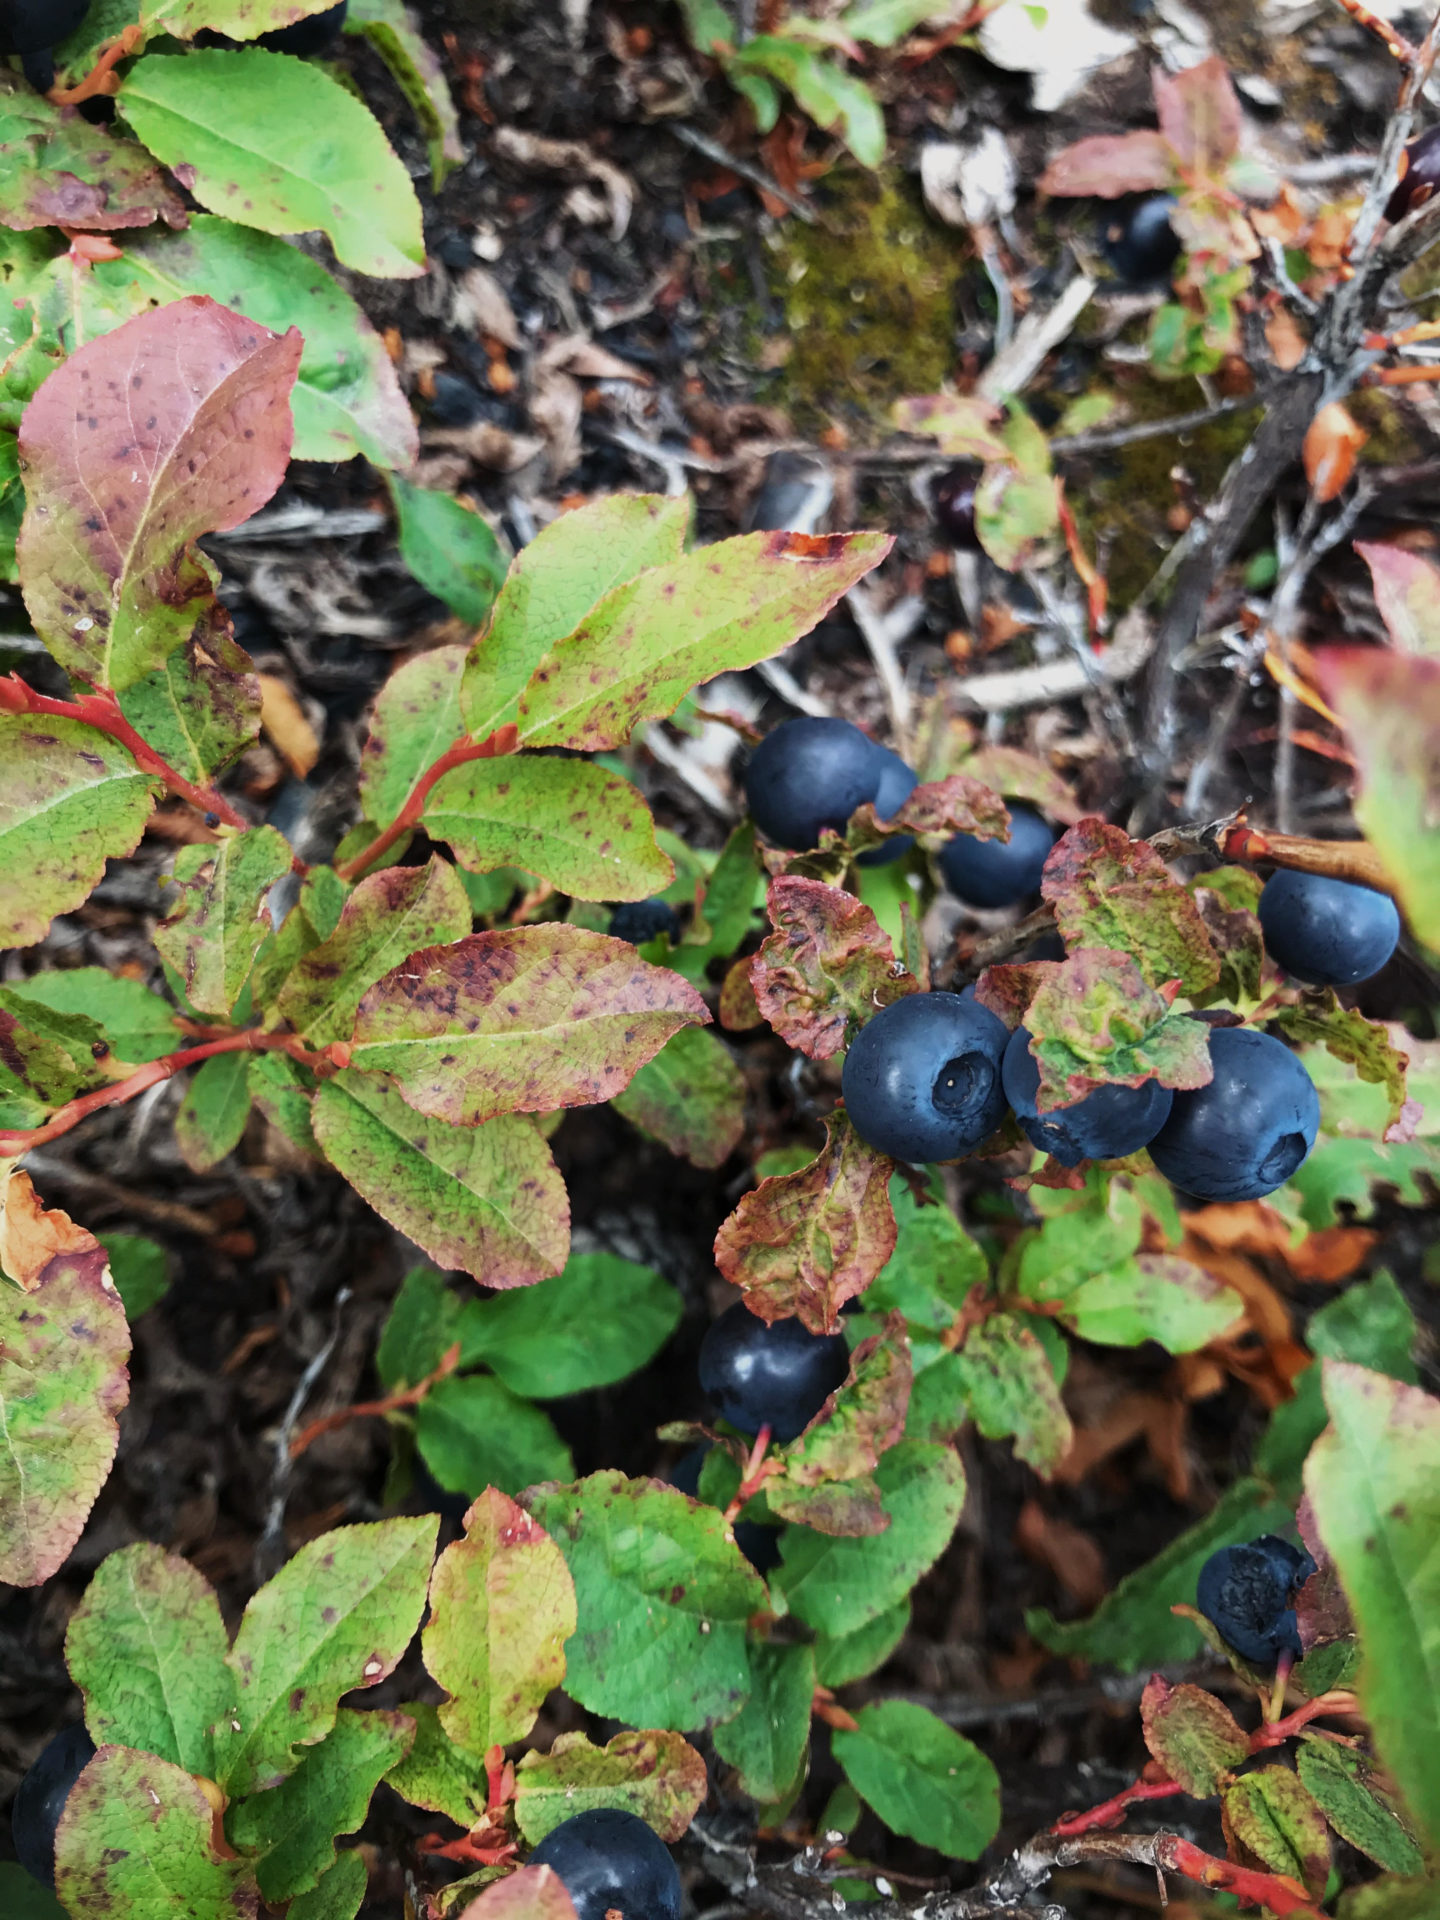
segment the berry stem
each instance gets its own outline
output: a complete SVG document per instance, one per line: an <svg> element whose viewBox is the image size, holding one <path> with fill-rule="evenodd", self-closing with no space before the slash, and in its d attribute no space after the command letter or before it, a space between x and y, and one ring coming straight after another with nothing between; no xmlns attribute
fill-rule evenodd
<svg viewBox="0 0 1440 1920"><path fill-rule="evenodd" d="M779 1467L779 1462L767 1461L766 1455L772 1434L771 1425L765 1424L759 1429L744 1467L740 1484L725 1511L724 1518L727 1526L732 1526L747 1503Z"/></svg>
<svg viewBox="0 0 1440 1920"><path fill-rule="evenodd" d="M96 691L71 702L43 696L28 686L17 674L0 680L0 712L49 716L77 720L109 735L127 748L142 771L158 776L170 789L205 814L214 815L220 823L242 831L251 824L212 787L198 787L186 779L151 749L121 713L115 694L108 689Z"/></svg>
<svg viewBox="0 0 1440 1920"><path fill-rule="evenodd" d="M1346 881L1391 894L1395 891L1377 856L1366 841L1321 841L1302 836L1261 832L1238 822L1217 835L1217 848L1223 858L1250 864L1267 863L1288 869Z"/></svg>
<svg viewBox="0 0 1440 1920"><path fill-rule="evenodd" d="M434 786L445 773L462 764L506 755L516 750L518 731L514 723L506 723L479 742L462 735L417 777L395 819L366 847L336 869L339 879L349 882L358 878L419 822L425 802Z"/></svg>
<svg viewBox="0 0 1440 1920"><path fill-rule="evenodd" d="M1153 1781L1137 1780L1108 1800L1082 1813L1063 1817L1047 1831L1058 1838L1071 1838L1097 1830L1119 1825L1127 1809L1132 1805L1173 1796L1184 1791L1179 1784L1167 1778Z"/></svg>
<svg viewBox="0 0 1440 1920"><path fill-rule="evenodd" d="M164 1056L145 1065L126 1078L76 1098L59 1108L44 1125L28 1130L0 1130L0 1157L15 1157L66 1134L92 1113L112 1105L125 1104L178 1072L215 1055L244 1051L283 1051L306 1066L319 1067L332 1065L329 1054L306 1051L298 1035L264 1032L257 1028L231 1033Z"/></svg>
<svg viewBox="0 0 1440 1920"><path fill-rule="evenodd" d="M76 106L93 97L118 94L121 78L113 71L119 61L129 56L139 44L142 30L139 24L131 24L101 47L94 66L77 84L69 88L52 87L46 96L51 103L59 107Z"/></svg>
<svg viewBox="0 0 1440 1920"><path fill-rule="evenodd" d="M438 1366L415 1386L396 1392L375 1401L356 1403L338 1409L311 1422L290 1442L289 1454L293 1461L324 1433L336 1430L357 1418L381 1415L418 1405L438 1382L454 1372L459 1363L461 1346L457 1341L447 1351Z"/></svg>

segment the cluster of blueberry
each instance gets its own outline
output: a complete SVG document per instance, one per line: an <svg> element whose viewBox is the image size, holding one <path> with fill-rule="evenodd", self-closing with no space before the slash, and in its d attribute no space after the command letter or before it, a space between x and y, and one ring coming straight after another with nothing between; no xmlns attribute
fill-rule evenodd
<svg viewBox="0 0 1440 1920"><path fill-rule="evenodd" d="M1208 1022L1213 1079L1206 1087L1176 1094L1150 1080L1135 1088L1110 1084L1044 1115L1036 1106L1040 1077L1026 1028L1013 1033L968 990L910 994L880 1011L862 1028L845 1057L842 1085L847 1114L859 1134L876 1149L908 1162L952 1161L973 1152L996 1130L1009 1106L1032 1143L1069 1167L1087 1159L1115 1159L1147 1147L1161 1172L1187 1194L1206 1202L1261 1198L1291 1177L1313 1146L1319 1122L1319 1098L1301 1062L1280 1040L1257 1030ZM780 725L755 750L747 771L747 794L756 823L771 843L794 850L814 848L826 826L841 832L856 807L871 801L882 820L893 815L917 782L912 770L846 720L802 718ZM1401 928L1394 902L1378 891L1332 878L1282 870L1263 889L1258 915L1268 951L1279 966L1307 985L1353 985L1379 971L1395 948ZM974 907L1016 905L1035 892L1055 836L1039 812L1012 803L1009 842L958 834L939 853L938 864L949 890ZM911 843L896 838L879 851L892 859Z"/></svg>

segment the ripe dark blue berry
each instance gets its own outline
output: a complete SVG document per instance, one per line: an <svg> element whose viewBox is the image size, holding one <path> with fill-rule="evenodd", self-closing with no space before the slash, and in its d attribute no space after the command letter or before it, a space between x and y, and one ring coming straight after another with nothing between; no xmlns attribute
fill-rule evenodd
<svg viewBox="0 0 1440 1920"><path fill-rule="evenodd" d="M259 36L258 44L267 49L300 57L312 57L326 52L340 32L346 19L348 0L341 0L335 6Z"/></svg>
<svg viewBox="0 0 1440 1920"><path fill-rule="evenodd" d="M960 550L976 552L980 550L975 517L977 475L975 469L961 466L948 470L935 482L932 496L936 523L942 535L954 547Z"/></svg>
<svg viewBox="0 0 1440 1920"><path fill-rule="evenodd" d="M1173 1093L1151 1078L1136 1089L1110 1084L1064 1107L1039 1114L1035 1103L1040 1079L1039 1068L1030 1051L1030 1035L1023 1026L1010 1036L1002 1064L1002 1088L1023 1130L1034 1146L1053 1155L1063 1166L1076 1166L1081 1160L1121 1158L1147 1145L1164 1123L1171 1110Z"/></svg>
<svg viewBox="0 0 1440 1920"><path fill-rule="evenodd" d="M1038 890L1043 867L1055 840L1051 827L1036 810L1017 801L1009 803L1010 840L981 839L971 834L956 835L939 853L939 865L946 885L957 897L975 907L996 908L1016 904Z"/></svg>
<svg viewBox="0 0 1440 1920"><path fill-rule="evenodd" d="M1127 210L1116 206L1104 220L1101 233L1102 249L1109 265L1119 278L1137 287L1166 279L1182 248L1169 218L1177 202L1172 195L1161 193L1145 197Z"/></svg>
<svg viewBox="0 0 1440 1920"><path fill-rule="evenodd" d="M1247 1027L1212 1027L1208 1038L1214 1077L1205 1087L1176 1093L1169 1118L1148 1146L1156 1166L1175 1186L1201 1200L1217 1203L1261 1198L1283 1184L1306 1159L1318 1131L1320 1115L1317 1091L1300 1059L1278 1039Z"/></svg>
<svg viewBox="0 0 1440 1920"><path fill-rule="evenodd" d="M1427 202L1440 184L1440 127L1431 127L1408 143L1403 151L1401 176L1386 205L1385 216L1390 222L1398 221Z"/></svg>
<svg viewBox="0 0 1440 1920"><path fill-rule="evenodd" d="M1005 1109L1000 1066L1009 1035L1003 1023L986 1008L953 992L914 993L881 1010L862 1029L846 1055L841 1083L846 1110L859 1135L880 1151L912 1163L959 1159L981 1144L999 1124Z"/></svg>
<svg viewBox="0 0 1440 1920"><path fill-rule="evenodd" d="M879 777L873 801L877 818L886 822L898 811L917 784L917 775L902 758L891 750L877 746L874 750L879 760ZM902 857L914 844L912 836L904 835L888 840L884 844L858 856L857 864L868 867L884 865Z"/></svg>
<svg viewBox="0 0 1440 1920"><path fill-rule="evenodd" d="M90 0L0 0L0 55L20 54L26 81L42 94L55 84L53 48L81 25L89 9Z"/></svg>
<svg viewBox="0 0 1440 1920"><path fill-rule="evenodd" d="M767 1324L739 1301L713 1322L702 1343L699 1359L699 1382L721 1416L742 1433L753 1435L767 1424L780 1444L795 1438L815 1417L830 1394L842 1384L850 1368L848 1348L843 1335L813 1335L794 1317Z"/></svg>
<svg viewBox="0 0 1440 1920"><path fill-rule="evenodd" d="M1294 1605L1295 1595L1316 1570L1312 1556L1277 1536L1265 1535L1249 1544L1221 1548L1204 1563L1197 1584L1197 1609L1217 1628L1224 1640L1252 1666L1265 1670L1273 1669L1282 1651L1301 1658L1302 1650Z"/></svg>
<svg viewBox="0 0 1440 1920"><path fill-rule="evenodd" d="M795 850L816 848L825 826L842 833L852 813L864 802L877 802L881 787L894 794L900 784L900 767L914 785L914 776L895 755L877 745L848 720L806 716L786 722L765 737L752 756L744 777L750 809L758 827L773 844ZM888 806L891 812L905 796L901 793Z"/></svg>
<svg viewBox="0 0 1440 1920"><path fill-rule="evenodd" d="M681 1905L680 1881L672 1857L653 1829L632 1813L610 1808L592 1808L561 1823L542 1839L530 1855L528 1865L551 1867L564 1885L579 1920L604 1920L613 1911L626 1920L679 1920Z"/></svg>
<svg viewBox="0 0 1440 1920"><path fill-rule="evenodd" d="M610 935L639 946L663 933L667 933L672 946L679 944L681 931L680 920L673 906L658 897L619 905L612 914L607 930Z"/></svg>
<svg viewBox="0 0 1440 1920"><path fill-rule="evenodd" d="M1258 912L1267 951L1277 964L1303 983L1320 986L1351 986L1368 979L1383 967L1396 949L1400 931L1399 913L1389 896L1369 887L1322 876L1282 869L1274 872L1262 891Z"/></svg>
<svg viewBox="0 0 1440 1920"><path fill-rule="evenodd" d="M55 1843L57 1826L72 1787L96 1750L83 1722L75 1722L58 1733L42 1751L21 1781L13 1800L11 1814L12 1837L18 1861L32 1877L53 1889L55 1884Z"/></svg>

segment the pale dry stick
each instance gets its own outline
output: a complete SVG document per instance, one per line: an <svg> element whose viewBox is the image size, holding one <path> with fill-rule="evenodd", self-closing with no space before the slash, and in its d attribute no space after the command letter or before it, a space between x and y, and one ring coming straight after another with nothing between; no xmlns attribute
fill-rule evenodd
<svg viewBox="0 0 1440 1920"><path fill-rule="evenodd" d="M857 585L846 593L845 602L861 635L884 692L895 737L895 746L904 758L908 753L913 710L911 697L886 619L879 613L866 589Z"/></svg>
<svg viewBox="0 0 1440 1920"><path fill-rule="evenodd" d="M271 1496L264 1527L254 1550L256 1577L263 1581L272 1569L283 1562L285 1548L284 1527L285 1512L294 1466L291 1449L295 1428L309 1396L339 1344L344 1324L344 1310L352 1297L352 1289L342 1286L334 1298L332 1328L321 1346L303 1370L285 1410L275 1441Z"/></svg>

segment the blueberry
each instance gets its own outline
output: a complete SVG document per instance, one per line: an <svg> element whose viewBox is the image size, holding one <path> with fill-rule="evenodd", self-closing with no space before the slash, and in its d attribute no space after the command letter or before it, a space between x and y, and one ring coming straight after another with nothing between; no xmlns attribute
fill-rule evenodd
<svg viewBox="0 0 1440 1920"><path fill-rule="evenodd" d="M611 1808L591 1808L563 1822L544 1837L529 1857L528 1865L550 1865L564 1885L579 1920L604 1920L612 1912L627 1920L680 1920L681 1884L671 1855L651 1827L632 1813Z"/></svg>
<svg viewBox="0 0 1440 1920"><path fill-rule="evenodd" d="M672 946L679 943L681 931L679 916L671 905L658 897L619 905L612 914L607 930L610 935L639 947L663 932L668 935Z"/></svg>
<svg viewBox="0 0 1440 1920"><path fill-rule="evenodd" d="M949 1161L970 1153L994 1131L1006 1111L1000 1066L1009 1035L1001 1020L977 1002L952 992L913 993L881 1010L864 1026L846 1054L842 1078L843 1097L850 1120L863 1139L878 1150L909 1162Z"/></svg>
<svg viewBox="0 0 1440 1920"><path fill-rule="evenodd" d="M693 1499L698 1499L700 1478L705 1460L710 1450L709 1443L704 1443L691 1448L672 1466L667 1477L671 1486Z"/></svg>
<svg viewBox="0 0 1440 1920"><path fill-rule="evenodd" d="M0 55L20 54L25 79L37 92L46 93L55 83L53 48L81 25L89 9L90 0L0 0Z"/></svg>
<svg viewBox="0 0 1440 1920"><path fill-rule="evenodd" d="M768 1325L739 1301L713 1322L702 1343L699 1359L699 1382L721 1416L739 1431L752 1436L768 1424L777 1443L793 1440L815 1417L828 1397L845 1381L849 1367L849 1351L843 1335L812 1335L797 1318L784 1318Z"/></svg>
<svg viewBox="0 0 1440 1920"><path fill-rule="evenodd" d="M1305 984L1320 986L1351 986L1370 978L1386 964L1397 946L1401 922L1393 899L1375 889L1331 878L1283 869L1274 872L1262 891L1258 912L1267 951L1279 966Z"/></svg>
<svg viewBox="0 0 1440 1920"><path fill-rule="evenodd" d="M999 908L1020 902L1038 889L1044 865L1055 839L1051 828L1035 809L1020 803L1009 803L1010 840L981 839L971 834L959 834L949 841L939 854L939 864L946 885L953 894L974 907Z"/></svg>
<svg viewBox="0 0 1440 1920"><path fill-rule="evenodd" d="M1039 1115L1035 1104L1040 1077L1039 1068L1030 1051L1030 1033L1022 1026L1011 1036L1002 1063L1003 1090L1025 1134L1036 1147L1053 1155L1063 1166L1075 1166L1082 1160L1121 1158L1147 1145L1163 1124L1171 1110L1173 1094L1151 1078L1136 1089L1109 1084L1064 1107Z"/></svg>
<svg viewBox="0 0 1440 1920"><path fill-rule="evenodd" d="M42 1751L18 1785L11 1809L12 1839L19 1862L32 1877L53 1889L55 1884L55 1843L57 1826L71 1790L96 1750L83 1722L76 1722L59 1732Z"/></svg>
<svg viewBox="0 0 1440 1920"><path fill-rule="evenodd" d="M974 468L961 466L948 470L935 482L932 495L935 517L939 530L955 549L973 552L980 551L975 516L977 474Z"/></svg>
<svg viewBox="0 0 1440 1920"><path fill-rule="evenodd" d="M736 1545L758 1574L767 1575L780 1563L779 1528L752 1521L738 1520L733 1529ZM707 1443L690 1449L671 1469L669 1479L671 1486L698 1500L700 1475L711 1446Z"/></svg>
<svg viewBox="0 0 1440 1920"><path fill-rule="evenodd" d="M1225 1641L1251 1665L1261 1669L1273 1669L1281 1652L1303 1655L1293 1602L1297 1592L1317 1569L1309 1554L1276 1536L1265 1534L1250 1544L1223 1547L1204 1563L1197 1582L1197 1609L1218 1629Z"/></svg>
<svg viewBox="0 0 1440 1920"><path fill-rule="evenodd" d="M278 28L259 36L257 44L270 50L300 57L311 57L326 52L340 32L347 14L348 0L339 0L339 4L297 21L286 27Z"/></svg>
<svg viewBox="0 0 1440 1920"><path fill-rule="evenodd" d="M917 775L901 757L889 749L876 746L874 750L879 760L880 774L873 802L878 820L888 821L903 804L918 783ZM915 843L909 835L896 837L857 857L857 864L868 867L886 865L902 857Z"/></svg>
<svg viewBox="0 0 1440 1920"><path fill-rule="evenodd" d="M1102 227L1101 246L1107 261L1119 278L1136 287L1167 279L1182 247L1169 218L1177 203L1172 195L1159 193L1145 197L1126 211L1118 207L1109 212Z"/></svg>
<svg viewBox="0 0 1440 1920"><path fill-rule="evenodd" d="M1176 1187L1205 1202L1228 1202L1261 1198L1283 1184L1300 1167L1315 1142L1320 1116L1317 1092L1301 1060L1276 1038L1246 1027L1212 1027L1208 1036L1214 1079L1202 1088L1176 1093L1169 1118L1148 1146L1156 1166Z"/></svg>
<svg viewBox="0 0 1440 1920"><path fill-rule="evenodd" d="M1398 221L1427 202L1440 184L1440 127L1431 127L1408 143L1403 153L1401 176L1386 205L1385 216L1390 222Z"/></svg>
<svg viewBox="0 0 1440 1920"><path fill-rule="evenodd" d="M850 722L839 718L807 716L788 721L766 736L753 753L744 777L750 810L759 828L774 845L802 851L818 846L823 827L842 833L854 809L866 802L877 802L881 789L897 796L887 804L892 812L902 801L900 767L914 786L914 776L895 755L883 749Z"/></svg>

